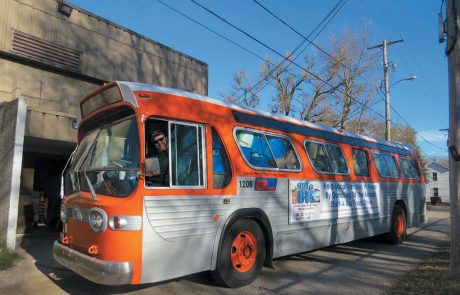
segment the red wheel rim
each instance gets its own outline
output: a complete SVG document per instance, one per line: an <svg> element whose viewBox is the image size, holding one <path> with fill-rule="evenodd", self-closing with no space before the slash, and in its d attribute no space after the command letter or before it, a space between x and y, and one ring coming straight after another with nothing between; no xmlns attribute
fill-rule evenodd
<svg viewBox="0 0 460 295"><path fill-rule="evenodd" d="M236 271L241 272L246 272L250 270L253 266L256 260L257 254L257 243L255 238L253 234L249 232L245 231L238 234L233 241L230 254L233 267Z"/></svg>
<svg viewBox="0 0 460 295"><path fill-rule="evenodd" d="M401 237L403 235L404 231L404 220L402 216L400 215L399 214L396 218L396 233L398 237Z"/></svg>

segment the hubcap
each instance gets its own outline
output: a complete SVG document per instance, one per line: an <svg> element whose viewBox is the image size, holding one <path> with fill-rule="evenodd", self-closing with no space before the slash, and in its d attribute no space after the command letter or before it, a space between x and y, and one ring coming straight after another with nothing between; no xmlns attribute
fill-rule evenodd
<svg viewBox="0 0 460 295"><path fill-rule="evenodd" d="M404 231L404 220L402 216L400 215L399 214L396 218L396 233L398 237L401 237L403 235Z"/></svg>
<svg viewBox="0 0 460 295"><path fill-rule="evenodd" d="M253 266L256 260L257 252L257 245L256 240L253 234L249 232L245 231L238 234L233 241L230 254L233 267L236 271L241 272L246 272L250 270Z"/></svg>

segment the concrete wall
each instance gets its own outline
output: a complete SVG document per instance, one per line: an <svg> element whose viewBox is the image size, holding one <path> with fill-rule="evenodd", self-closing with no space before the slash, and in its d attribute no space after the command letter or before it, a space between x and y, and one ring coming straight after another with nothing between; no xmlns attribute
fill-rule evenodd
<svg viewBox="0 0 460 295"><path fill-rule="evenodd" d="M28 112L26 128L26 136L72 142L76 141L76 130L72 128L72 121L76 116L79 99L98 86L97 84L81 81L77 79L20 64L4 59L0 59L0 101L10 101L22 97L26 99L28 107Z"/></svg>
<svg viewBox="0 0 460 295"><path fill-rule="evenodd" d="M19 197L24 135L26 108L25 100L21 99L0 105L0 139L0 168L0 203L0 238L6 241L10 249L15 247L16 232L18 212Z"/></svg>
<svg viewBox="0 0 460 295"><path fill-rule="evenodd" d="M12 33L13 29L33 36L80 53L80 64L78 72L84 75L107 81L118 80L127 80L154 84L196 92L203 95L207 95L207 81L208 69L207 64L133 32L74 6L74 9L70 17L65 16L57 11L57 0L1 0L0 5L0 50L9 54L18 54L12 47Z"/></svg>

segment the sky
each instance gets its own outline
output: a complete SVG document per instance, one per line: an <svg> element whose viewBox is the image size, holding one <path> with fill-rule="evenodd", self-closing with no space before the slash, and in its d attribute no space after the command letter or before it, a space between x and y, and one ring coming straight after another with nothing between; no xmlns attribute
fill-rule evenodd
<svg viewBox="0 0 460 295"><path fill-rule="evenodd" d="M390 76L390 103L403 120L392 110L391 119L396 124L407 123L418 132L418 142L426 158L447 156L447 133L439 130L449 128L447 58L444 52L445 44L438 43L438 14L441 8L441 0L347 0L341 9L315 40L315 44L326 49L331 37L336 36L345 31L360 32L366 27L370 33L370 45L381 44L383 40L395 40L404 39L404 42L392 45L388 50L388 61L396 65ZM222 93L229 93L233 75L243 69L252 77L256 77L262 61L253 55L213 33L155 0L138 0L134 1L120 0L68 0L73 4L154 40L207 63L209 72L208 89L208 96L220 98ZM294 49L303 39L297 34L282 24L251 0L214 1L210 0L194 0L219 15L275 50L283 54ZM259 0L257 1L304 35L308 35L338 2L338 0ZM161 0L179 11L264 58L279 59L275 53L231 27L189 0ZM373 109L384 114L384 102L375 105ZM398 81L410 76L418 76L415 81ZM263 100L267 105L265 110L269 110L269 99ZM379 79L383 79L383 67L382 73Z"/></svg>

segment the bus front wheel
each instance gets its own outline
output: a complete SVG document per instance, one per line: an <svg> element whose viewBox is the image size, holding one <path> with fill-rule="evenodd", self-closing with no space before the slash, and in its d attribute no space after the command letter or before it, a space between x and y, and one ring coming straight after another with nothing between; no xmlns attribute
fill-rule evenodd
<svg viewBox="0 0 460 295"><path fill-rule="evenodd" d="M404 209L400 207L402 206L394 205L393 209L390 232L388 233L386 237L389 242L393 244L400 244L405 240L407 235L406 228L406 218L404 210Z"/></svg>
<svg viewBox="0 0 460 295"><path fill-rule="evenodd" d="M264 235L260 227L254 220L248 219L241 219L233 224L225 236L218 255L216 268L213 275L217 282L227 287L235 288L250 284L256 278L262 267L265 259L266 252Z"/></svg>

